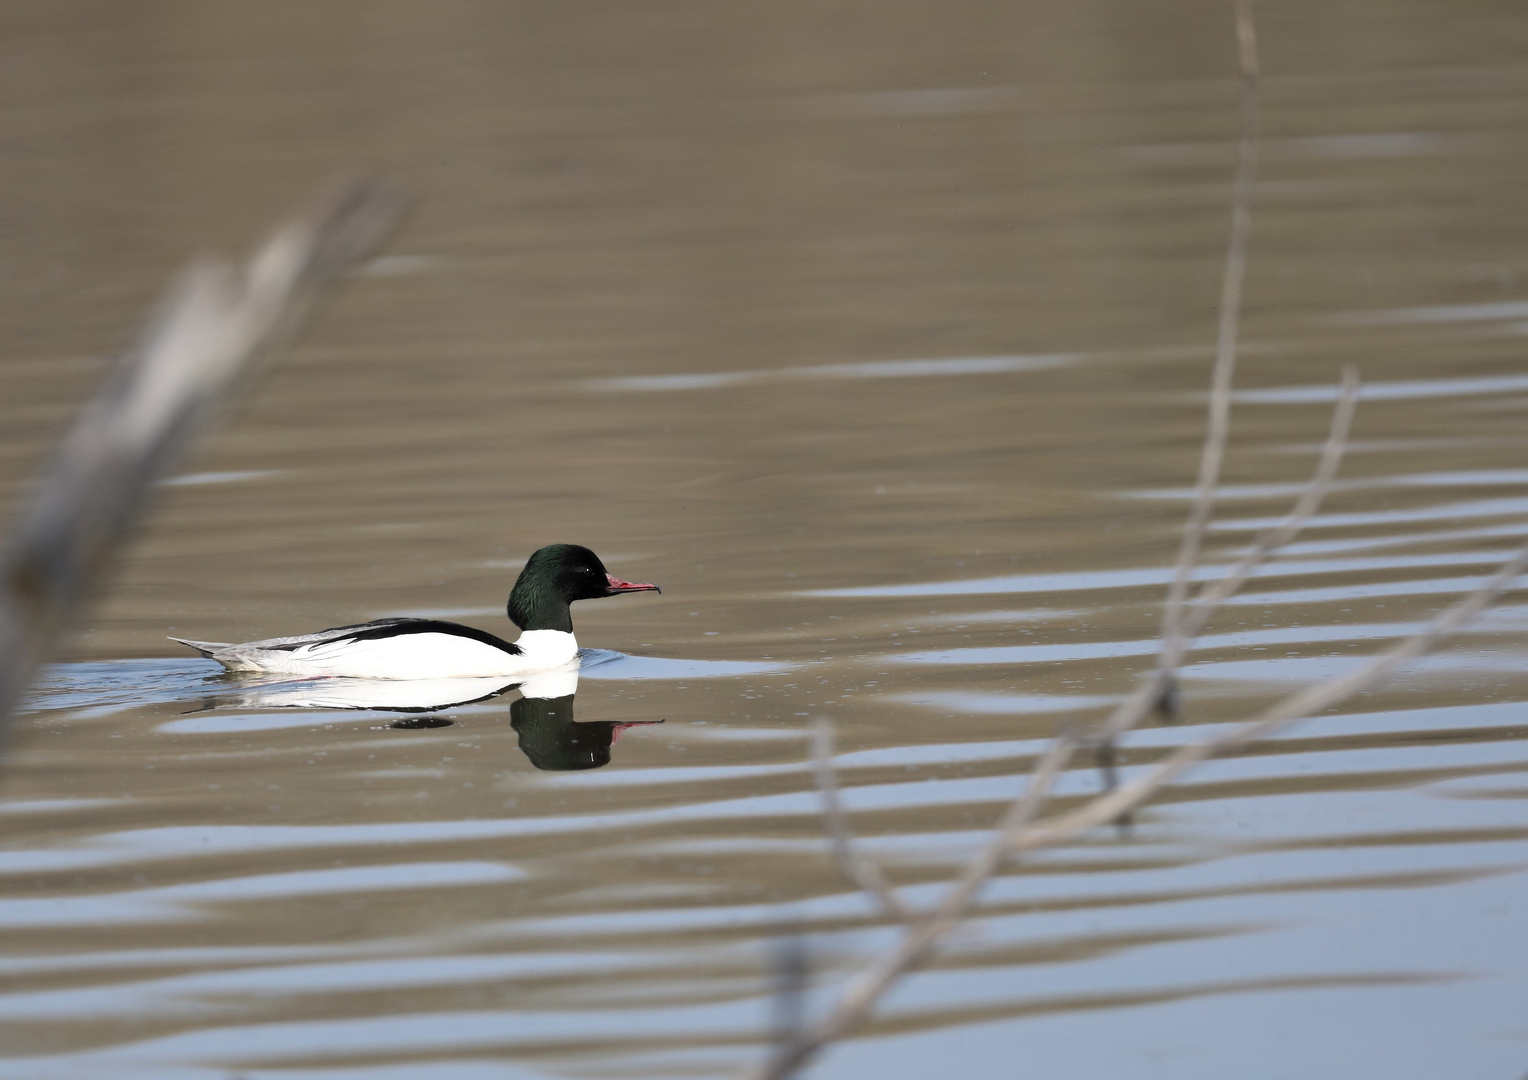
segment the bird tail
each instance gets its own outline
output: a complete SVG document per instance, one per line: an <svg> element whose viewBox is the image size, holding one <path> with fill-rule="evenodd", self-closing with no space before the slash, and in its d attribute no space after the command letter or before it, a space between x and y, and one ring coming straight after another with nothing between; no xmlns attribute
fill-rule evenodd
<svg viewBox="0 0 1528 1080"><path fill-rule="evenodd" d="M204 657L215 659L221 659L217 654L231 648L229 643L206 642L183 639L172 636L168 639L184 645L196 650Z"/></svg>

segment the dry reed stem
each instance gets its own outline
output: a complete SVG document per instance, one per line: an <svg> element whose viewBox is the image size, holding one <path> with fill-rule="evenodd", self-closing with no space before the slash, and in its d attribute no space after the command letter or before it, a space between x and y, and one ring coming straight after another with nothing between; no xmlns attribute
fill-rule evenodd
<svg viewBox="0 0 1528 1080"><path fill-rule="evenodd" d="M814 720L811 738L815 777L822 805L822 816L829 838L832 853L846 877L857 884L877 902L885 915L900 921L907 921L913 914L899 899L878 865L858 852L854 846L852 833L841 803L833 765L834 747L834 733L831 721L823 716Z"/></svg>
<svg viewBox="0 0 1528 1080"><path fill-rule="evenodd" d="M0 730L22 697L33 673L124 539L158 479L260 360L269 359L292 339L310 305L343 273L374 249L398 222L404 202L398 192L372 181L347 185L310 213L276 230L241 270L222 262L198 261L167 289L157 310L67 434L0 550Z"/></svg>

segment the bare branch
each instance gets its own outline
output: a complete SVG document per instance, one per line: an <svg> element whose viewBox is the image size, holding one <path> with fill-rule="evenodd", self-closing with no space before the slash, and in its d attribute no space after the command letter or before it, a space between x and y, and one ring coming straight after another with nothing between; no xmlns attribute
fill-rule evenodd
<svg viewBox="0 0 1528 1080"><path fill-rule="evenodd" d="M164 294L159 309L94 398L82 410L0 551L0 725L8 717L55 639L121 543L151 491L152 482L164 473L242 379L290 340L314 300L389 233L401 215L402 197L391 188L368 182L348 185L311 213L276 230L242 270L205 260L194 265Z"/></svg>
<svg viewBox="0 0 1528 1080"><path fill-rule="evenodd" d="M908 925L895 949L885 954L850 983L829 1015L800 1032L793 1042L781 1048L771 1060L747 1075L748 1080L782 1080L797 1071L823 1046L863 1023L886 990L902 975L922 961L937 942L964 919L978 892L989 882L1006 857L1016 837L1021 836L1039 812L1057 775L1064 767L1076 744L1070 731L1064 731L1053 740L1022 791L993 832L993 836L975 856L932 913Z"/></svg>
<svg viewBox="0 0 1528 1080"><path fill-rule="evenodd" d="M955 919L962 916L979 890L991 879L1013 846L1014 838L1021 834L1038 815L1057 777L1069 761L1076 744L1075 733L1069 728L1064 728L1052 741L1036 766L1023 792L997 826L990 841L971 861L936 911L935 919Z"/></svg>
<svg viewBox="0 0 1528 1080"><path fill-rule="evenodd" d="M834 1009L760 1070L746 1075L752 1080L780 1080L811 1057L818 1049L863 1023L881 996L900 976L918 963L940 938L960 922L979 889L988 882L1004 858L1029 850L1057 845L1133 811L1193 766L1228 750L1274 733L1280 728L1332 706L1377 683L1473 619L1528 568L1528 547L1526 543L1487 582L1448 608L1423 630L1405 639L1352 672L1317 683L1289 695L1254 718L1229 731L1179 748L1137 779L1098 796L1074 810L1034 825L1032 818L1074 748L1070 734L1063 732L1051 745L1024 792L986 846L968 866L934 914L909 926L896 949L882 956L849 983Z"/></svg>
<svg viewBox="0 0 1528 1080"><path fill-rule="evenodd" d="M1233 199L1232 223L1222 281L1215 362L1213 367L1208 420L1195 495L1184 531L1163 617L1161 629L1164 656L1179 645L1182 635L1183 610L1212 509L1229 429L1232 381L1235 368L1239 321L1251 218L1250 207L1257 166L1260 98L1260 75L1250 0L1239 0L1236 18L1242 79L1241 124Z"/></svg>
<svg viewBox="0 0 1528 1080"><path fill-rule="evenodd" d="M1404 664L1428 651L1439 641L1466 625L1514 583L1528 565L1528 544L1524 545L1486 582L1448 608L1421 631L1397 643L1348 674L1314 683L1280 700L1264 712L1229 731L1179 748L1138 778L1093 799L1081 807L1029 829L1010 846L1013 852L1055 845L1139 807L1192 766L1235 747L1268 736L1284 726L1335 705L1383 680Z"/></svg>
<svg viewBox="0 0 1528 1080"><path fill-rule="evenodd" d="M1327 439L1323 447L1315 473L1288 516L1277 526L1259 535L1229 574L1207 584L1193 600L1193 608L1183 627L1183 638L1194 639L1222 604L1236 592L1272 552L1293 540L1319 509L1334 480L1345 453L1360 391L1360 380L1356 366L1349 364L1344 367L1342 383Z"/></svg>
<svg viewBox="0 0 1528 1080"><path fill-rule="evenodd" d="M855 849L852 833L840 800L833 764L834 746L834 731L832 721L825 717L818 717L813 723L811 738L817 787L821 798L824 823L827 830L833 855L846 876L874 898L885 914L900 921L908 921L912 916L878 866Z"/></svg>
<svg viewBox="0 0 1528 1080"><path fill-rule="evenodd" d="M1471 621L1528 569L1528 544L1524 544L1488 581L1440 613L1430 624L1346 674L1319 682L1291 694L1249 720L1203 740L1182 746L1129 782L1109 789L1078 807L1042 821L1036 820L1054 781L1070 759L1076 743L1071 731L1063 731L1051 744L1025 788L981 851L969 862L933 912L907 924L895 948L875 959L849 982L831 1011L778 1050L771 1061L746 1075L752 1080L782 1080L808 1062L822 1047L864 1023L883 994L965 918L980 889L991 880L1007 857L1058 844L1134 811L1197 763L1262 737L1373 686ZM1347 368L1329 436L1311 481L1281 525L1259 536L1228 575L1202 588L1191 607L1187 598L1212 505L1229 423L1230 389L1250 214L1248 209L1255 166L1259 70L1250 0L1239 0L1237 11L1238 44L1243 76L1243 123L1232 230L1223 285L1220 330L1211 394L1210 417L1199 479L1163 621L1159 667L1105 724L1100 758L1112 768L1115 736L1141 719L1164 694L1176 692L1174 674L1191 639L1273 551L1289 542L1314 515L1331 486L1346 447L1359 389L1356 369ZM846 853L839 858L851 867L847 829L839 820ZM818 743L819 771L832 743ZM825 801L833 794L830 770L823 785Z"/></svg>
<svg viewBox="0 0 1528 1080"><path fill-rule="evenodd" d="M1242 78L1240 131L1231 228L1223 274L1215 360L1212 370L1207 426L1194 498L1187 518L1161 622L1161 646L1156 667L1103 723L1096 737L1098 761L1108 789L1113 787L1112 741L1133 727L1154 709L1175 718L1180 708L1175 675L1189 644L1228 592L1212 603L1201 592L1195 616L1187 616L1187 596L1198 562L1214 501L1228 435L1241 301L1250 228L1250 205L1256 175L1260 102L1260 74L1251 0L1238 0L1236 15L1239 60ZM1274 544L1248 564L1234 590Z"/></svg>
<svg viewBox="0 0 1528 1080"><path fill-rule="evenodd" d="M1114 740L1140 722L1167 694L1176 697L1176 673L1190 645L1213 616L1271 554L1294 539L1320 507L1333 482L1345 453L1360 391L1357 367L1347 364L1328 435L1313 476L1286 518L1278 525L1260 534L1227 575L1205 585L1194 599L1186 614L1177 643L1165 643L1156 668L1144 677L1134 693L1125 699L1104 722L1097 735L1100 768L1105 768L1107 787L1113 787L1106 758Z"/></svg>

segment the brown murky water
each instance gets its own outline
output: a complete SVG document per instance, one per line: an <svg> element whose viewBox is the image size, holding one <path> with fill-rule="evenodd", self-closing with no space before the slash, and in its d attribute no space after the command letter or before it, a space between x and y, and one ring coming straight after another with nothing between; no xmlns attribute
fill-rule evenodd
<svg viewBox="0 0 1528 1080"><path fill-rule="evenodd" d="M105 597L18 725L0 790L0 1077L652 1077L725 1075L756 1055L771 1025L771 943L800 934L826 994L891 935L827 861L804 757L807 717L834 716L855 824L912 900L932 898L1064 717L1098 715L1145 665L1198 447L1237 118L1228 4L957 4L23 5L0 11L0 432L0 493L6 506L150 297L194 249L238 250L340 168L370 162L419 196L410 226L170 485ZM814 1076L1046 1075L1508 1077L1527 1069L1528 604L1511 601L1390 686L1180 785L1125 834L1101 833L1002 876L965 938L895 994L874 1030L833 1050ZM1215 623L1187 669L1188 723L1135 736L1131 766L1402 636L1487 571L1528 527L1527 63L1522 12L1489 3L1300 3L1263 11L1266 122L1233 453L1211 563L1281 511L1314 458L1341 363L1358 361L1369 384L1344 482L1306 536ZM573 699L446 687L440 711L342 686L241 687L163 636L240 640L423 611L506 632L501 604L523 556L557 539L592 545L615 572L666 591L579 607L587 661ZM1071 800L1097 784L1080 769L1062 785Z"/></svg>

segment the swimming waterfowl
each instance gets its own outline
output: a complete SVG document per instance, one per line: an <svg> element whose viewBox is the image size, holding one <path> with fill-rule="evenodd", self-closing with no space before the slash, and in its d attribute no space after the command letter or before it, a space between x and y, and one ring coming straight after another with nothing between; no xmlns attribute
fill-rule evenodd
<svg viewBox="0 0 1528 1080"><path fill-rule="evenodd" d="M598 556L585 546L555 543L533 553L516 581L507 603L508 616L522 632L513 644L476 628L441 620L418 618L388 618L333 628L313 634L233 644L170 638L199 651L231 671L384 679L513 678L561 668L576 661L578 648L571 624L571 602L644 591L662 592L656 584L627 582L608 573Z"/></svg>

